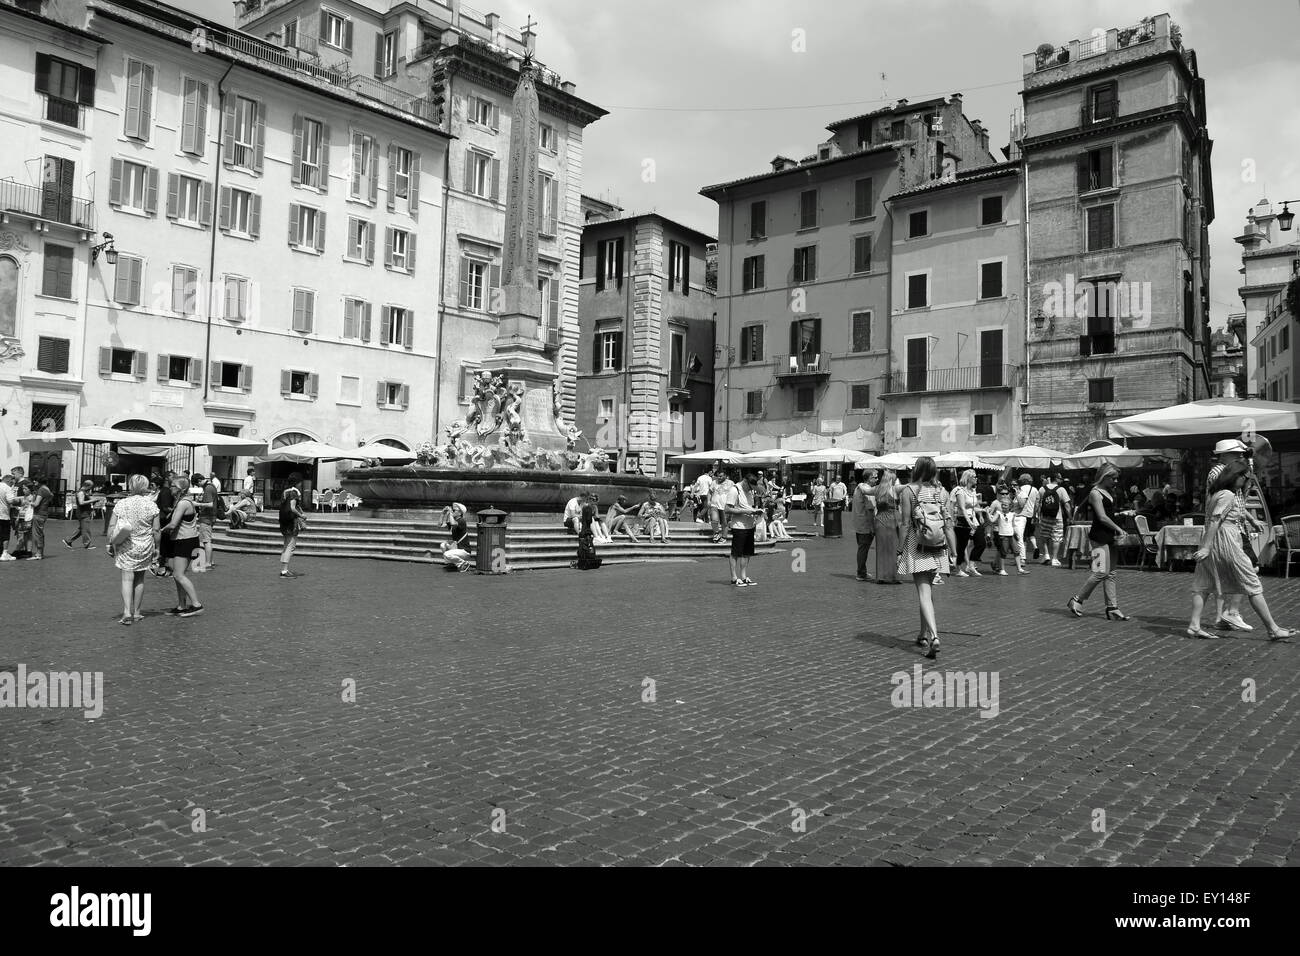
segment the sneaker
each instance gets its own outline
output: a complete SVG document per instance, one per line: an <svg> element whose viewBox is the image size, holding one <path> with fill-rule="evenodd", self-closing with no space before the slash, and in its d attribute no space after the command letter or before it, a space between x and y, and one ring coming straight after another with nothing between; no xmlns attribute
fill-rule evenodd
<svg viewBox="0 0 1300 956"><path fill-rule="evenodd" d="M32 555L29 560L41 560L43 559L43 555Z"/></svg>
<svg viewBox="0 0 1300 956"><path fill-rule="evenodd" d="M733 579L733 585L739 588L742 588L746 586L744 582L740 579Z"/></svg>
<svg viewBox="0 0 1300 956"><path fill-rule="evenodd" d="M66 540L61 541L65 547L70 550L72 549L72 544Z"/></svg>
<svg viewBox="0 0 1300 956"><path fill-rule="evenodd" d="M757 586L757 583L750 578L746 577L742 582L744 586L749 587Z"/></svg>
<svg viewBox="0 0 1300 956"><path fill-rule="evenodd" d="M1008 576L1008 572L1004 569L997 571L997 575L1004 576Z"/></svg>
<svg viewBox="0 0 1300 956"><path fill-rule="evenodd" d="M196 606L190 607L181 612L178 616L188 618L202 613L205 607L201 604Z"/></svg>
<svg viewBox="0 0 1300 956"><path fill-rule="evenodd" d="M982 572L979 571L976 567L972 565L968 570L968 573L972 576L982 576Z"/></svg>
<svg viewBox="0 0 1300 956"><path fill-rule="evenodd" d="M1249 631L1253 630L1253 626L1248 624L1241 618L1239 614L1231 613L1225 613L1221 619L1224 622L1231 628L1236 630Z"/></svg>
<svg viewBox="0 0 1300 956"><path fill-rule="evenodd" d="M1041 565L1048 566L1052 563L1050 558L1045 558L1041 561Z"/></svg>
<svg viewBox="0 0 1300 956"><path fill-rule="evenodd" d="M1022 568L1017 569L1017 574L1024 575L1029 575L1031 572Z"/></svg>
<svg viewBox="0 0 1300 956"><path fill-rule="evenodd" d="M282 570L279 574L280 577L285 578L296 578L298 575L294 572L286 570Z"/></svg>
<svg viewBox="0 0 1300 956"><path fill-rule="evenodd" d="M871 580L869 576L862 574L858 574L860 575L856 575L856 580L862 582Z"/></svg>
<svg viewBox="0 0 1300 956"><path fill-rule="evenodd" d="M0 552L0 561L13 561L17 560L12 555L7 552Z"/></svg>
<svg viewBox="0 0 1300 956"><path fill-rule="evenodd" d="M97 550L97 546L91 545L93 544L89 544L85 546L84 550L88 551L91 550Z"/></svg>
<svg viewBox="0 0 1300 956"><path fill-rule="evenodd" d="M170 616L178 616L184 613L186 608L179 607L175 607L166 611L165 613Z"/></svg>
<svg viewBox="0 0 1300 956"><path fill-rule="evenodd" d="M958 570L954 576L959 577L968 577L968 573L964 570Z"/></svg>

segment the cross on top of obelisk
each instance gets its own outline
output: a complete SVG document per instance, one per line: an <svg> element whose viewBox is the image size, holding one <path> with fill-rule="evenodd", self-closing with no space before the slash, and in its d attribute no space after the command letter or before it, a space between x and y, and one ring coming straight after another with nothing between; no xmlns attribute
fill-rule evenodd
<svg viewBox="0 0 1300 956"><path fill-rule="evenodd" d="M533 27L540 24L533 22L530 13L522 32L522 36L525 46L525 64L531 66L532 62L532 57L535 51L535 35L533 32Z"/></svg>

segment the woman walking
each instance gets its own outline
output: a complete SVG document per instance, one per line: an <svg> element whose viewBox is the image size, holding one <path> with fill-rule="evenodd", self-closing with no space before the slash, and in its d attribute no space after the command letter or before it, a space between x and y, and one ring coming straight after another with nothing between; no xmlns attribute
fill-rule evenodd
<svg viewBox="0 0 1300 956"><path fill-rule="evenodd" d="M822 535L825 509L828 491L823 478L819 475L810 489L809 504L813 517L815 535Z"/></svg>
<svg viewBox="0 0 1300 956"><path fill-rule="evenodd" d="M1242 546L1243 529L1248 519L1242 496L1242 489L1249 475L1249 466L1242 462L1234 462L1223 469L1211 486L1212 496L1207 512L1207 521L1199 548L1195 555L1197 566L1192 586L1193 594L1191 618L1186 632L1189 637L1217 640L1220 635L1201 629L1201 617L1207 594L1218 594L1224 598L1244 594L1267 628L1270 641L1294 637L1298 632L1277 626L1263 595L1263 588L1253 564Z"/></svg>
<svg viewBox="0 0 1300 956"><path fill-rule="evenodd" d="M128 496L119 502L115 509L113 530L109 540L108 552L120 572L123 612L119 624L128 626L143 618L140 609L143 597L145 574L154 561L160 538L157 505L147 497L148 479L138 473L129 479L127 488Z"/></svg>
<svg viewBox="0 0 1300 956"><path fill-rule="evenodd" d="M201 613L204 607L199 601L194 583L187 574L190 565L201 546L197 524L197 508L188 495L188 482L184 479L174 479L172 484L175 500L170 519L163 533L165 538L170 540L170 559L169 566L176 585L178 604L168 613L175 616L191 617Z"/></svg>
<svg viewBox="0 0 1300 956"><path fill-rule="evenodd" d="M876 512L874 522L874 542L876 549L876 583L881 584L901 585L897 572L898 552L898 529L899 517L896 473L890 469L884 469L878 484L868 492L875 498Z"/></svg>
<svg viewBox="0 0 1300 956"><path fill-rule="evenodd" d="M1119 560L1116 540L1126 532L1110 517L1114 504L1114 491L1120 473L1113 464L1107 463L1098 467L1088 500L1093 516L1088 535L1092 558L1092 571L1083 589L1066 603L1068 608L1076 617L1083 617L1083 601L1087 600L1098 584L1102 585L1106 603L1105 612L1107 620L1127 621L1131 618L1119 611L1115 570Z"/></svg>
<svg viewBox="0 0 1300 956"><path fill-rule="evenodd" d="M947 492L935 481L937 472L932 457L922 456L916 460L909 484L904 486L899 495L899 509L902 516L903 539L897 562L897 573L910 575L917 590L921 627L916 643L927 650L926 658L937 659L940 647L932 593L933 582L937 574L949 572L949 552L956 552Z"/></svg>
<svg viewBox="0 0 1300 956"><path fill-rule="evenodd" d="M281 569L279 573L282 578L298 577L296 573L289 570L289 564L294 552L298 535L306 528L306 520L301 505L301 491L295 482L285 489L279 512L279 525L283 540L283 549L280 559Z"/></svg>
<svg viewBox="0 0 1300 956"><path fill-rule="evenodd" d="M975 548L982 531L978 516L978 498L975 488L977 477L974 469L967 469L962 474L952 496L956 546L957 576L964 577L971 575L980 576L976 562L972 560L968 548Z"/></svg>
<svg viewBox="0 0 1300 956"><path fill-rule="evenodd" d="M84 550L93 550L93 535L86 529L87 521L92 518L93 496L94 483L86 479L76 493L75 506L78 524L76 534L62 541L66 548L72 549L74 542L79 542L83 536L86 542L84 546Z"/></svg>

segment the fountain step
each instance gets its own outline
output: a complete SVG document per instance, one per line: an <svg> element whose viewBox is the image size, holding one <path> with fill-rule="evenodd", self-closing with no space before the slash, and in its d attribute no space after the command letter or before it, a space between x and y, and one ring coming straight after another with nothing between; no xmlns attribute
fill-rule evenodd
<svg viewBox="0 0 1300 956"><path fill-rule="evenodd" d="M354 534L364 530L374 533L405 533L434 536L445 541L447 534L444 526L436 522L360 518L342 514L308 513L309 533L314 536L320 532L336 532ZM530 524L508 524L510 539L547 537L565 533L558 521L548 525ZM689 522L670 522L669 531L672 536L710 535L710 526ZM251 516L246 527L252 529L268 529L278 535L278 517L268 513ZM787 525L789 532L795 537L812 537L811 532ZM475 526L470 524L471 537L475 534Z"/></svg>

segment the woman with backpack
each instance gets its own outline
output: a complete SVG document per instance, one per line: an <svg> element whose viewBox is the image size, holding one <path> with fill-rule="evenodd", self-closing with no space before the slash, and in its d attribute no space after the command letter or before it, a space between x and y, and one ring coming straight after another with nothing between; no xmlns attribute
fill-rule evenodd
<svg viewBox="0 0 1300 956"><path fill-rule="evenodd" d="M932 583L936 575L949 572L948 554L956 551L948 494L935 481L937 471L932 457L922 456L916 460L909 483L899 492L899 510L901 517L902 538L897 565L898 573L910 575L917 590L921 627L916 643L927 650L927 659L937 659L940 646L932 594Z"/></svg>
<svg viewBox="0 0 1300 956"><path fill-rule="evenodd" d="M1042 563L1054 567L1060 567L1059 553L1064 539L1064 529L1069 519L1070 508L1069 497L1060 483L1061 477L1059 473L1050 473L1044 480L1039 502L1037 528L1039 539L1047 550Z"/></svg>

